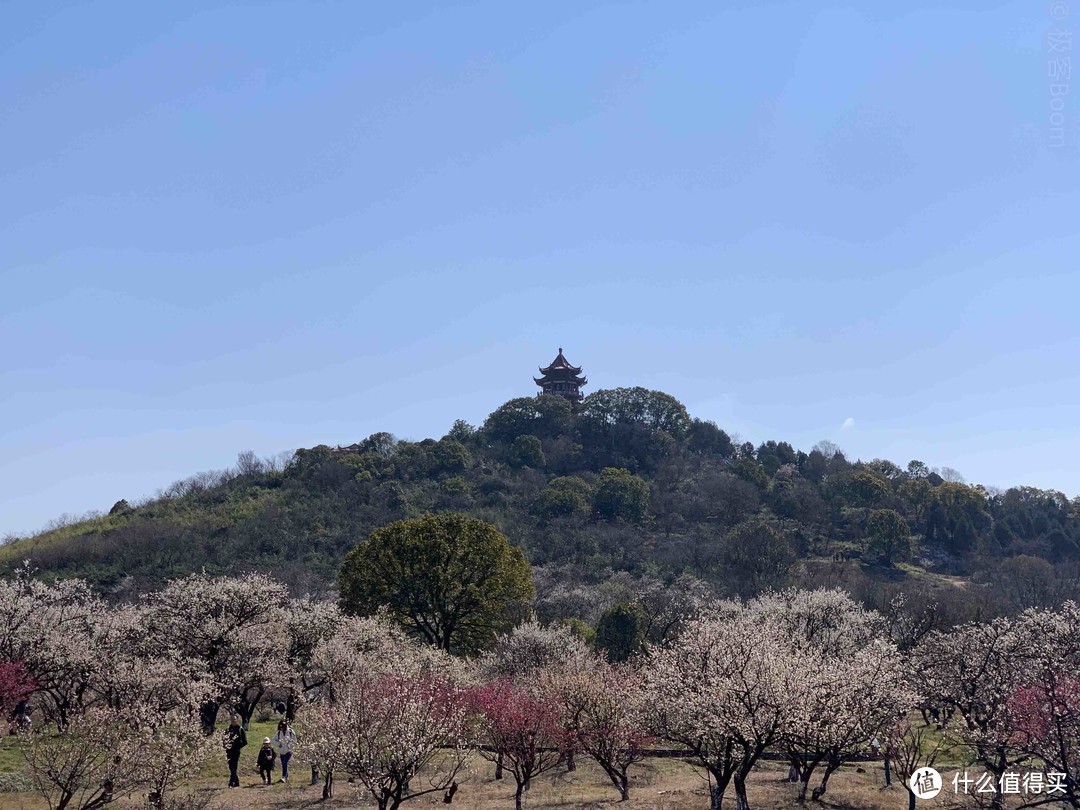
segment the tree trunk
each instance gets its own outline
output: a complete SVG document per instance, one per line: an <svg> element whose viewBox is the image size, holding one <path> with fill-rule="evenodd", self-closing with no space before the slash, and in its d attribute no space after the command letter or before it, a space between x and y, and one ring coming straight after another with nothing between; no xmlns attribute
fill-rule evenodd
<svg viewBox="0 0 1080 810"><path fill-rule="evenodd" d="M792 766L792 770L797 774L797 780L800 784L796 800L799 804L805 803L806 797L813 774L821 761L821 757L816 755L813 759L809 759L810 755L808 752L805 760L800 756L796 754L789 754L789 758Z"/></svg>
<svg viewBox="0 0 1080 810"><path fill-rule="evenodd" d="M499 780L503 779L503 757L501 752L497 754L495 765L495 779Z"/></svg>
<svg viewBox="0 0 1080 810"><path fill-rule="evenodd" d="M891 770L890 759L887 754L884 759L884 765L885 783L886 787L891 786Z"/></svg>
<svg viewBox="0 0 1080 810"><path fill-rule="evenodd" d="M620 780L619 787L621 796L620 801L629 801L629 787L627 774L625 772L620 775Z"/></svg>
<svg viewBox="0 0 1080 810"><path fill-rule="evenodd" d="M261 698L263 694L261 690L254 699L250 700L245 698L236 702L235 706L235 710L241 717L242 725L245 730L249 729L251 720L257 708L258 702Z"/></svg>
<svg viewBox="0 0 1080 810"><path fill-rule="evenodd" d="M219 704L212 701L204 704L200 707L200 715L204 734L208 736L213 735L216 725L216 717L218 712Z"/></svg>
<svg viewBox="0 0 1080 810"><path fill-rule="evenodd" d="M326 800L333 798L333 785L334 779L332 770L328 770L326 774L324 785L322 792L322 798Z"/></svg>
<svg viewBox="0 0 1080 810"><path fill-rule="evenodd" d="M908 793L908 810L916 810L916 798L914 793L909 790Z"/></svg>
<svg viewBox="0 0 1080 810"><path fill-rule="evenodd" d="M831 775L839 768L842 763L841 759L830 758L829 762L826 765L819 787L813 790L812 797L815 801L825 794L827 789L827 784Z"/></svg>
<svg viewBox="0 0 1080 810"><path fill-rule="evenodd" d="M1007 758L1003 752L1000 752L992 766L987 768L993 775L995 785L1000 785L1003 774L1008 770ZM1004 810L1004 795L1000 791L996 791L991 795L989 806L992 810Z"/></svg>
<svg viewBox="0 0 1080 810"><path fill-rule="evenodd" d="M736 810L750 810L746 793L745 780L745 776L739 772L734 773L734 783L736 798Z"/></svg>
<svg viewBox="0 0 1080 810"><path fill-rule="evenodd" d="M808 772L800 776L799 781L799 789L796 798L796 802L800 804L805 803L808 790L809 780L811 774Z"/></svg>
<svg viewBox="0 0 1080 810"><path fill-rule="evenodd" d="M576 770L575 750L573 748L569 748L565 753L567 772L572 772Z"/></svg>
<svg viewBox="0 0 1080 810"><path fill-rule="evenodd" d="M723 793L724 793L723 787L718 784L713 784L710 789L710 810L722 810Z"/></svg>
<svg viewBox="0 0 1080 810"><path fill-rule="evenodd" d="M524 783L518 783L515 795L515 810L522 810L522 796L524 787Z"/></svg>

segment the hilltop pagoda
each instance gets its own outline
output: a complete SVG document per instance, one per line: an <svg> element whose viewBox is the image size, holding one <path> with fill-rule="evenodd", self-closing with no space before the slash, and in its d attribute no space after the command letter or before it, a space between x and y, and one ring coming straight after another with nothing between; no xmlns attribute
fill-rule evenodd
<svg viewBox="0 0 1080 810"><path fill-rule="evenodd" d="M573 401L579 401L584 398L579 389L587 384L587 378L581 375L582 369L571 365L566 359L560 346L557 356L548 367L538 369L543 376L539 378L534 378L534 382L542 388L542 394L550 394L562 396Z"/></svg>

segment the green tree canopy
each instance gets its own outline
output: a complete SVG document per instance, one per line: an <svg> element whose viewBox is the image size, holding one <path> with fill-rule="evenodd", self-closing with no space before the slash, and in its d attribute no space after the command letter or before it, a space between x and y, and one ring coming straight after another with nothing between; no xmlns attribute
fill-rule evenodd
<svg viewBox="0 0 1080 810"><path fill-rule="evenodd" d="M641 387L598 390L584 399L582 414L585 419L597 421L610 425L638 424L654 430L662 430L679 440L685 438L691 427L691 421L684 405L672 396L662 392L649 390Z"/></svg>
<svg viewBox="0 0 1080 810"><path fill-rule="evenodd" d="M510 448L510 457L513 464L518 467L530 467L536 469L544 467L545 463L545 458L541 442L535 435L523 435L516 438Z"/></svg>
<svg viewBox="0 0 1080 810"><path fill-rule="evenodd" d="M506 537L488 523L459 514L447 513L396 522L375 531L346 555L339 574L340 605L346 613L369 615L385 607L396 620L428 642L450 652L469 654L485 649L498 633L507 631L525 614L525 605L535 596L530 567L521 550L510 545Z"/></svg>
<svg viewBox="0 0 1080 810"><path fill-rule="evenodd" d="M605 468L602 472L593 499L594 508L599 516L606 519L620 519L630 523L640 524L648 512L649 502L649 491L647 483L639 477L632 474L627 470L616 468Z"/></svg>
<svg viewBox="0 0 1080 810"><path fill-rule="evenodd" d="M753 518L734 527L725 538L721 558L732 590L742 597L755 596L768 589L778 589L786 583L789 571L796 559L795 550L790 541L767 523L759 519Z"/></svg>
<svg viewBox="0 0 1080 810"><path fill-rule="evenodd" d="M559 396L518 397L505 403L489 415L483 426L483 432L493 441L509 444L521 435L533 435L542 439L555 437L564 434L569 428L571 413L571 405L566 398Z"/></svg>
<svg viewBox="0 0 1080 810"><path fill-rule="evenodd" d="M641 607L633 602L624 602L612 606L601 615L596 629L595 642L596 649L604 653L612 663L624 662L636 653L644 649L645 643L645 618Z"/></svg>
<svg viewBox="0 0 1080 810"><path fill-rule="evenodd" d="M912 547L912 540L908 524L900 514L891 509L879 509L872 512L867 523L868 549L879 554L886 565L891 566L896 559L903 559L910 555Z"/></svg>
<svg viewBox="0 0 1080 810"><path fill-rule="evenodd" d="M590 488L584 480L574 476L552 478L533 504L533 511L544 521L559 517L567 517L575 515L585 516L589 507Z"/></svg>

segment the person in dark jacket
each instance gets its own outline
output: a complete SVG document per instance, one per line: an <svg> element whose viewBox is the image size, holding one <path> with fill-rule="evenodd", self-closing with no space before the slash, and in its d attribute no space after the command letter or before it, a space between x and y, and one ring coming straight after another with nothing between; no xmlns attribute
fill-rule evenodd
<svg viewBox="0 0 1080 810"><path fill-rule="evenodd" d="M232 713L231 718L231 723L224 735L223 741L230 773L229 787L239 787L238 767L241 750L247 743L246 732L241 723L240 714Z"/></svg>
<svg viewBox="0 0 1080 810"><path fill-rule="evenodd" d="M269 737L264 737L262 746L258 754L257 763L258 769L265 785L270 785L272 782L272 776L276 754Z"/></svg>

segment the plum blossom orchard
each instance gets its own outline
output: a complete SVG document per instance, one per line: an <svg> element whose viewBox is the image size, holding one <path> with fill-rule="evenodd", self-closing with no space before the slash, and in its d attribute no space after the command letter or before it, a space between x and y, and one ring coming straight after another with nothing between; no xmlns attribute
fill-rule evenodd
<svg viewBox="0 0 1080 810"><path fill-rule="evenodd" d="M840 590L786 591L747 601L721 601L695 592L692 606L657 604L642 609L659 629L645 633L645 652L613 664L573 628L527 621L493 638L485 650L466 658L432 645L388 611L349 617L328 601L291 598L285 586L261 574L235 577L187 576L128 604L109 604L77 579L46 584L24 569L0 584L0 702L20 737L27 777L52 810L94 810L126 796L164 807L209 757L223 755L214 729L223 712L237 712L248 721L260 706L284 704L300 730L296 761L317 766L329 796L336 776L382 810L392 810L420 796L468 805L469 782L506 773L506 806L521 807L538 776L586 757L596 761L614 798L629 799L641 761L663 748L701 770L711 787L701 807L750 809L753 791L746 784L765 757L788 761L797 803L823 796L836 769L880 743L899 782L948 748L1000 778L1017 767L1041 772L1061 788L1049 799L1080 808L1080 608L1071 603L977 624L895 633L896 622L858 604Z"/></svg>

